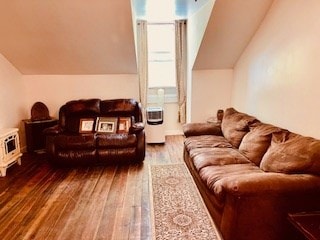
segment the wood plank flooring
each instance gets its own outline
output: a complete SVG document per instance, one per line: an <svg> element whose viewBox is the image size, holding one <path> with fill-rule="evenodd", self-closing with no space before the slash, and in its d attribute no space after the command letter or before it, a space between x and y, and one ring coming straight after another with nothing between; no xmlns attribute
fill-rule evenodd
<svg viewBox="0 0 320 240"><path fill-rule="evenodd" d="M149 174L148 164L174 163L183 162L183 136L166 136L166 144L147 144L145 161L141 165L97 167L74 169L57 169L48 164L44 154L24 154L22 160L22 166L15 165L7 169L7 177L0 177L0 239L69 239L83 239L87 240L96 239L120 240L129 239L135 240L146 239L152 239L152 233L150 209Z"/></svg>

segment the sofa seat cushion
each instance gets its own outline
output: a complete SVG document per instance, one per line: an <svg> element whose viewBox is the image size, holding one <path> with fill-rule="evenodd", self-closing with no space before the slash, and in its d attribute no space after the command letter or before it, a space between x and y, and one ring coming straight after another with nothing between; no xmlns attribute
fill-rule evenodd
<svg viewBox="0 0 320 240"><path fill-rule="evenodd" d="M320 140L317 140L311 137L305 137L298 134L292 133L288 131L283 131L279 133L272 133L272 139L271 144L269 148L263 157L260 166L262 170L270 172L289 173L308 173L320 175Z"/></svg>
<svg viewBox="0 0 320 240"><path fill-rule="evenodd" d="M250 163L250 161L236 149L230 148L200 148L196 149L192 149L190 152L190 157L192 158L194 165L198 171L203 168L208 166L215 165L239 164L243 164Z"/></svg>
<svg viewBox="0 0 320 240"><path fill-rule="evenodd" d="M278 132L282 131L282 129L269 124L261 123L255 123L250 126L250 130L243 138L239 147L239 151L245 156L252 162L259 166L263 156L266 152L271 143L271 139L273 131L274 132Z"/></svg>
<svg viewBox="0 0 320 240"><path fill-rule="evenodd" d="M137 144L137 138L135 134L130 134L123 133L119 134L97 134L97 148L131 148L129 147L135 148Z"/></svg>
<svg viewBox="0 0 320 240"><path fill-rule="evenodd" d="M209 166L202 168L199 172L200 177L202 181L206 183L207 187L213 192L216 197L220 202L220 205L224 203L226 193L224 188L224 184L229 181L241 176L247 176L253 174L260 174L265 173L258 167L252 163L245 164L232 164L217 166Z"/></svg>
<svg viewBox="0 0 320 240"><path fill-rule="evenodd" d="M228 148L232 148L232 146L223 136L209 135L202 135L198 136L191 136L185 139L184 145L189 152L191 149L202 148L210 148L217 147Z"/></svg>
<svg viewBox="0 0 320 240"><path fill-rule="evenodd" d="M96 145L95 144L95 138L94 134L90 133L86 134L65 134L57 135L55 138L55 142L56 148L61 149L94 149Z"/></svg>
<svg viewBox="0 0 320 240"><path fill-rule="evenodd" d="M260 122L255 117L248 115L244 113L241 113L237 111L233 108L229 108L225 111L221 126L222 132L224 136L234 147L238 148L244 135L249 131L249 125L255 122Z"/></svg>

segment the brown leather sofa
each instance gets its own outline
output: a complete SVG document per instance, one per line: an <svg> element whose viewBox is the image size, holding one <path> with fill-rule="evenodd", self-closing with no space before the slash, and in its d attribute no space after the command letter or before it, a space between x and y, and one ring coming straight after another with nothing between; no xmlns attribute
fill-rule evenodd
<svg viewBox="0 0 320 240"><path fill-rule="evenodd" d="M249 240L300 239L288 220L288 213L320 210L320 141L310 137L305 137L275 126L261 122L254 117L237 111L232 108L227 108L220 126L210 123L193 123L185 124L183 128L185 136L184 149L184 159L214 220L221 232L225 240Z"/></svg>
<svg viewBox="0 0 320 240"><path fill-rule="evenodd" d="M101 164L135 163L143 161L145 156L145 135L141 109L139 102L133 99L114 99L110 100L90 99L83 99L70 101L60 107L58 125L45 130L46 138L46 152L51 162L57 165L67 166Z"/></svg>

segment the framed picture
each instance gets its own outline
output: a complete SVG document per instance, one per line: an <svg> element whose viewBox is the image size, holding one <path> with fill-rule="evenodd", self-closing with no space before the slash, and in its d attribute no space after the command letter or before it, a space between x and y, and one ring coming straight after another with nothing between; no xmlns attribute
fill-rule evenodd
<svg viewBox="0 0 320 240"><path fill-rule="evenodd" d="M129 129L131 125L131 118L129 117L121 117L120 116L119 121L118 133L128 133L129 131Z"/></svg>
<svg viewBox="0 0 320 240"><path fill-rule="evenodd" d="M81 120L80 118L79 127L79 132L82 133L89 133L93 131L94 125L94 119L92 118L82 118Z"/></svg>
<svg viewBox="0 0 320 240"><path fill-rule="evenodd" d="M97 126L96 131L102 133L115 133L117 129L117 125L118 119L115 117L99 117L97 121Z"/></svg>

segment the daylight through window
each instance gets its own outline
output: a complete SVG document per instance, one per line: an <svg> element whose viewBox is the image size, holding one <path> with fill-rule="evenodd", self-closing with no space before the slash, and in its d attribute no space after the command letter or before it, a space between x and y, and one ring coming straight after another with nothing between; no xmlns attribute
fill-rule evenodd
<svg viewBox="0 0 320 240"><path fill-rule="evenodd" d="M175 28L174 23L149 23L147 31L148 36L148 84L149 88L172 88L176 87L176 77L175 54Z"/></svg>

